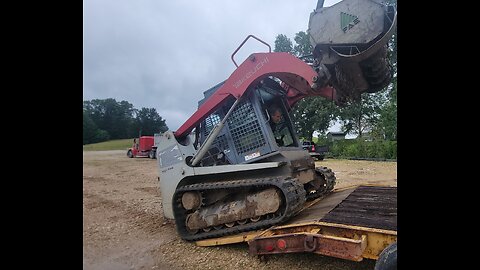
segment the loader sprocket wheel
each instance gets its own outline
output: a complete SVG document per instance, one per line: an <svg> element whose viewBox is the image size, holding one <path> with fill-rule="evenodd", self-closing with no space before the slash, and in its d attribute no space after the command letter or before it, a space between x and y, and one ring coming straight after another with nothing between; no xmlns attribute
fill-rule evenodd
<svg viewBox="0 0 480 270"><path fill-rule="evenodd" d="M332 191L336 183L336 178L334 173L330 168L326 167L317 167L315 170L316 173L321 179L324 184L319 187L314 193L311 193L307 194L307 200L312 200L328 194Z"/></svg>
<svg viewBox="0 0 480 270"><path fill-rule="evenodd" d="M195 184L179 187L176 191L173 198L174 201L173 208L176 226L178 232L182 239L189 241L193 241L235 234L242 232L265 228L284 222L301 210L306 200L306 193L302 185L296 178L288 177L274 177L272 178L250 179ZM182 197L184 193L196 191L200 192L205 191L216 191L227 190L230 192L236 192L247 188L251 188L261 190L266 189L274 187L281 191L282 197L282 203L278 210L273 214L267 214L267 215L240 220L230 223L203 229L196 231L187 229L187 217L194 211L185 209L182 205Z"/></svg>

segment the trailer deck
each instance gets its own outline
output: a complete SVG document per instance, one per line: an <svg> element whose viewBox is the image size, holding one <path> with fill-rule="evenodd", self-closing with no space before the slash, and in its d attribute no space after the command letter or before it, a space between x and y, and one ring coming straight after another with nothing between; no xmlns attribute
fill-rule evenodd
<svg viewBox="0 0 480 270"><path fill-rule="evenodd" d="M392 187L361 186L357 188L337 206L323 217L319 221L334 223L345 224L373 228L388 230L397 230L397 189Z"/></svg>
<svg viewBox="0 0 480 270"><path fill-rule="evenodd" d="M337 189L326 197L317 199L307 204L301 212L290 220L286 225L274 226L268 229L211 239L202 240L195 243L199 246L212 246L243 242L248 242L250 254L255 255L301 252L309 252L356 261L360 261L364 258L377 259L382 250L390 244L396 241L397 235L397 188L380 186L359 186L341 189Z"/></svg>

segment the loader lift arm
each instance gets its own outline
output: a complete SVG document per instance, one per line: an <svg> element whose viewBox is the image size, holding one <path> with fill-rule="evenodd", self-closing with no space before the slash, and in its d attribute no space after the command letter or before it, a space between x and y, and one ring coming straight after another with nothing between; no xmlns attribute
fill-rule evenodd
<svg viewBox="0 0 480 270"><path fill-rule="evenodd" d="M232 96L237 99L241 98L247 91L252 84L256 84L266 77L271 76L278 78L282 81L287 91L288 104L292 106L303 97L308 96L321 96L330 100L335 99L335 89L329 86L315 89L315 83L318 79L318 74L307 64L289 53L281 52L274 52L272 53L253 53L238 67L218 90L203 104L197 110L175 133L175 138L182 138L192 131L196 126L213 112L221 106L226 99Z"/></svg>

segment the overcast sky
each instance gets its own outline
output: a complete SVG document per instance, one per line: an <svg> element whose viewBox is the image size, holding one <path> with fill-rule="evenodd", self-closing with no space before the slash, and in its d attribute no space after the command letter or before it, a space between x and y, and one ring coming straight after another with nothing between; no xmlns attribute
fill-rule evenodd
<svg viewBox="0 0 480 270"><path fill-rule="evenodd" d="M230 58L232 53L248 35L252 34L268 43L274 49L275 37L279 34L285 34L293 41L296 32L307 31L309 16L316 6L317 0L211 0L207 1L181 0L170 1L162 0L84 0L84 77L83 96L84 100L113 98L119 101L125 100L133 104L135 108L155 108L171 130L176 130L196 111L198 102L203 96L203 92L229 77L235 68ZM239 65L251 53L268 51L267 46L250 39L234 58ZM331 6L339 0L325 0L324 6Z"/></svg>

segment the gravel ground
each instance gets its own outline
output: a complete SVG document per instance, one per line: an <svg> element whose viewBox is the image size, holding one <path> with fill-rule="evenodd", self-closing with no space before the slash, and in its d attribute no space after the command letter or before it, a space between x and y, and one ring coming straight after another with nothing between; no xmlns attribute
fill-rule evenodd
<svg viewBox="0 0 480 270"><path fill-rule="evenodd" d="M361 262L353 262L315 254L292 254L272 255L261 259L248 255L248 245L244 243L212 247L198 247L193 243L183 241L178 237L173 222L163 218L162 209L162 200L158 186L158 173L156 160L141 158L128 159L125 151L96 151L83 153L83 269L116 269L114 270L133 269L300 269L373 269L376 261L366 259ZM383 162L348 160L331 160L317 161L317 166L327 166L336 173L338 187L343 187L362 184L378 184L390 186L397 186L397 162Z"/></svg>

